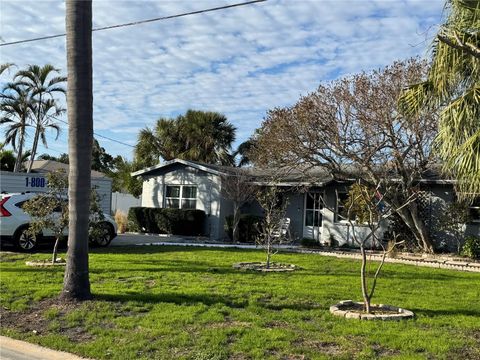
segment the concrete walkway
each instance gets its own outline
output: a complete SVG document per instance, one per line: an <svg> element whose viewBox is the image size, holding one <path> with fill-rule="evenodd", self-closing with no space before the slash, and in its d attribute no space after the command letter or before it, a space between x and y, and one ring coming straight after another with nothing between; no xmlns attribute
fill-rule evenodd
<svg viewBox="0 0 480 360"><path fill-rule="evenodd" d="M69 353L57 351L22 341L9 338L8 337L0 336L0 359L3 360L85 360L85 359Z"/></svg>

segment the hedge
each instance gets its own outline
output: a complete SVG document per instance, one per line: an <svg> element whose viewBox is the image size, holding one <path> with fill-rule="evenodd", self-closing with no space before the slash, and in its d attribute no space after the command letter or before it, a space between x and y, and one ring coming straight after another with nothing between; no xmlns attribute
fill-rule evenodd
<svg viewBox="0 0 480 360"><path fill-rule="evenodd" d="M263 217L249 214L242 214L240 216L238 233L239 237L239 242L251 243L255 242L259 234L259 229L261 224L263 220ZM230 239L233 240L233 215L225 216L225 230Z"/></svg>
<svg viewBox="0 0 480 360"><path fill-rule="evenodd" d="M149 233L171 234L178 235L186 235L193 236L204 235L206 217L205 212L201 210L183 209L162 208L130 207L128 215L129 229L132 231L137 231Z"/></svg>

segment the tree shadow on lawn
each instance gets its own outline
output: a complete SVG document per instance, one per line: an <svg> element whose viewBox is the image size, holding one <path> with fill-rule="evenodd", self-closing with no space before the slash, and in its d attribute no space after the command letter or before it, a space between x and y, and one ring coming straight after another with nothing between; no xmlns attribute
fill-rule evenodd
<svg viewBox="0 0 480 360"><path fill-rule="evenodd" d="M194 274L227 275L250 276L279 278L280 277L291 278L293 277L318 275L331 276L326 274L318 274L312 271L313 272L299 270L287 272L272 272L244 271L235 269L231 266L215 266L211 264L200 264L197 262L185 262L181 265L172 261L172 264L156 264L149 267L132 267L128 269L128 272L132 274L139 273L177 273ZM104 268L100 268L96 269L92 264L90 267L90 273L95 274L104 274L105 270ZM115 273L118 272L125 272L126 268L117 267L117 268L108 267L108 271Z"/></svg>
<svg viewBox="0 0 480 360"><path fill-rule="evenodd" d="M124 294L94 294L94 298L97 300L111 301L124 303L129 302L141 302L147 304L170 303L181 305L192 305L200 303L207 305L223 304L224 305L233 308L243 308L248 305L248 301L244 299L237 301L231 298L210 294L188 294L168 293L158 294L136 293L128 293Z"/></svg>
<svg viewBox="0 0 480 360"><path fill-rule="evenodd" d="M424 281L453 280L451 281L460 280L465 280L471 276L475 277L477 274L470 272L462 272L455 270L442 269L432 268L427 268L425 267L418 271L419 267L412 268L411 271L407 271L403 268L396 268L396 270L387 269L383 269L380 273L379 278L394 280L398 279L401 280L419 280Z"/></svg>
<svg viewBox="0 0 480 360"><path fill-rule="evenodd" d="M438 309L434 310L430 309L425 309L409 308L409 310L413 311L417 316L420 315L431 318L441 316L456 316L460 315L467 316L471 316L480 318L480 310L460 308L458 309Z"/></svg>

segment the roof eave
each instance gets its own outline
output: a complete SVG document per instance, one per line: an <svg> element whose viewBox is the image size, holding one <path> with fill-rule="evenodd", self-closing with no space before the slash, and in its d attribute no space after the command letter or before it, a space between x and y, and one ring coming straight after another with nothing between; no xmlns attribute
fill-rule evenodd
<svg viewBox="0 0 480 360"><path fill-rule="evenodd" d="M222 176L227 175L226 173L212 169L202 165L185 160L181 159L174 159L169 161L147 168L131 173L131 176L135 177L144 175L159 169L166 167L175 163L178 163L210 173L215 175Z"/></svg>

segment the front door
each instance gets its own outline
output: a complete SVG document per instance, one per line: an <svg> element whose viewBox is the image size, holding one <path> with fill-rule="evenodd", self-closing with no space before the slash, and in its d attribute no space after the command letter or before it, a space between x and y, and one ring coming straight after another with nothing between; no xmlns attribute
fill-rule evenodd
<svg viewBox="0 0 480 360"><path fill-rule="evenodd" d="M323 193L319 192L309 192L305 194L305 203L304 224L303 237L307 238L314 239L320 242L321 237L322 221L322 215L323 203L322 201Z"/></svg>

